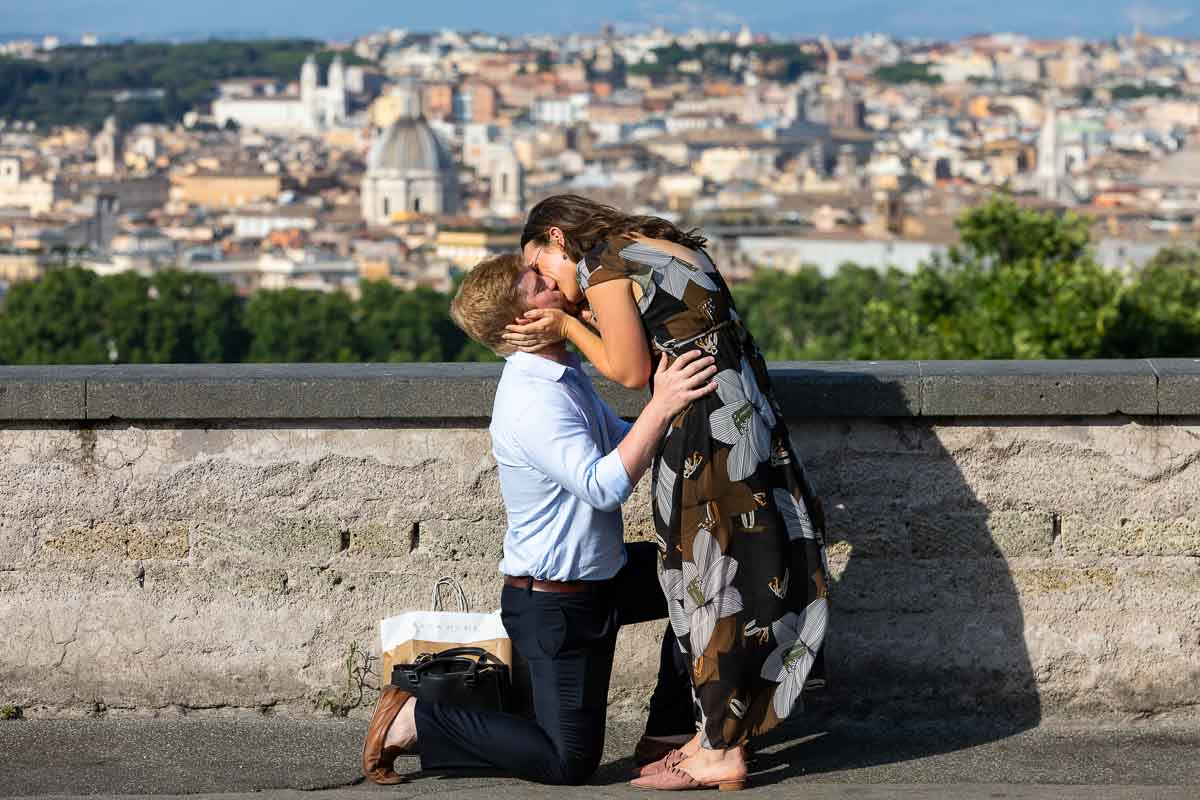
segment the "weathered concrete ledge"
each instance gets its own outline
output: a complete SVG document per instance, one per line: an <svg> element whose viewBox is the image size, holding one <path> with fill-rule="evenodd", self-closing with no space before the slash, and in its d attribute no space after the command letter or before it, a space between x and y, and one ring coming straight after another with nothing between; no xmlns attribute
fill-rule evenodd
<svg viewBox="0 0 1200 800"><path fill-rule="evenodd" d="M500 364L283 364L0 367L0 420L45 421L227 419L375 419L478 420L488 417ZM1137 416L1200 414L1200 358L1188 359L1022 361L776 362L771 367L780 402L792 417L1088 416L1118 414ZM624 415L637 415L646 396L598 379L604 398Z"/></svg>

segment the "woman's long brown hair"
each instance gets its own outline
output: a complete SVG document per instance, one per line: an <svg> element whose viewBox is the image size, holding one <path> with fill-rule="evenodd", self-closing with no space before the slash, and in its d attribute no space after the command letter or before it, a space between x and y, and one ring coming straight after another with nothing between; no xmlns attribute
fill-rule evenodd
<svg viewBox="0 0 1200 800"><path fill-rule="evenodd" d="M521 247L532 241L541 244L548 243L548 231L552 226L563 230L567 255L573 261L578 262L588 252L611 236L633 233L640 233L647 237L668 240L692 249L700 249L707 241L695 228L685 232L667 220L657 217L626 214L613 207L574 194L562 194L549 197L535 205L529 215L521 237Z"/></svg>

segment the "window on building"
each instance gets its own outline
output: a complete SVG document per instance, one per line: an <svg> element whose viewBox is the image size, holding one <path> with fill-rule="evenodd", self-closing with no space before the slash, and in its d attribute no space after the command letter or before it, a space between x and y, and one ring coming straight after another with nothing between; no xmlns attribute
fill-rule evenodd
<svg viewBox="0 0 1200 800"><path fill-rule="evenodd" d="M382 200L383 215L385 218L390 216L390 202L389 198L385 197Z"/></svg>
<svg viewBox="0 0 1200 800"><path fill-rule="evenodd" d="M419 213L421 209L421 202L419 197L413 199L413 211Z"/></svg>

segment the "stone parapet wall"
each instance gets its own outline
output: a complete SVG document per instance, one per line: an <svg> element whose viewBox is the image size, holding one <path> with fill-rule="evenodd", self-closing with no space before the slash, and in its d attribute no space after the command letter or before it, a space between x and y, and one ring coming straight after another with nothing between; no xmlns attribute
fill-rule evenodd
<svg viewBox="0 0 1200 800"><path fill-rule="evenodd" d="M357 699L344 691L350 648L377 652L377 619L426 604L432 580L444 574L460 578L476 611L496 608L504 513L485 425L499 368L492 365L233 365L227 366L0 368L0 618L7 646L0 651L0 704L16 702L32 714L80 715L99 708L145 712L220 708L319 714ZM829 641L830 705L849 713L935 716L982 712L1021 717L1192 715L1200 698L1200 360L1110 362L940 362L773 364L772 373L799 450L826 504L835 587ZM638 712L652 683L662 626L648 623L622 632L611 700L620 711ZM624 510L629 539L651 538L647 480ZM644 397L604 384L602 392L624 415L636 414Z"/></svg>

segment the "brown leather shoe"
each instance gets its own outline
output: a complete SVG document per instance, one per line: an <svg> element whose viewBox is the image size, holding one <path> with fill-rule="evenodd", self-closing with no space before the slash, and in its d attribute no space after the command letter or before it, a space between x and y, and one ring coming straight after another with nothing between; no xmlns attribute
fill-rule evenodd
<svg viewBox="0 0 1200 800"><path fill-rule="evenodd" d="M364 741L362 753L362 770L365 777L378 784L389 785L403 783L408 779L398 774L392 769L395 758L405 753L400 747L384 748L388 730L400 711L413 695L394 686L385 686L381 691Z"/></svg>

